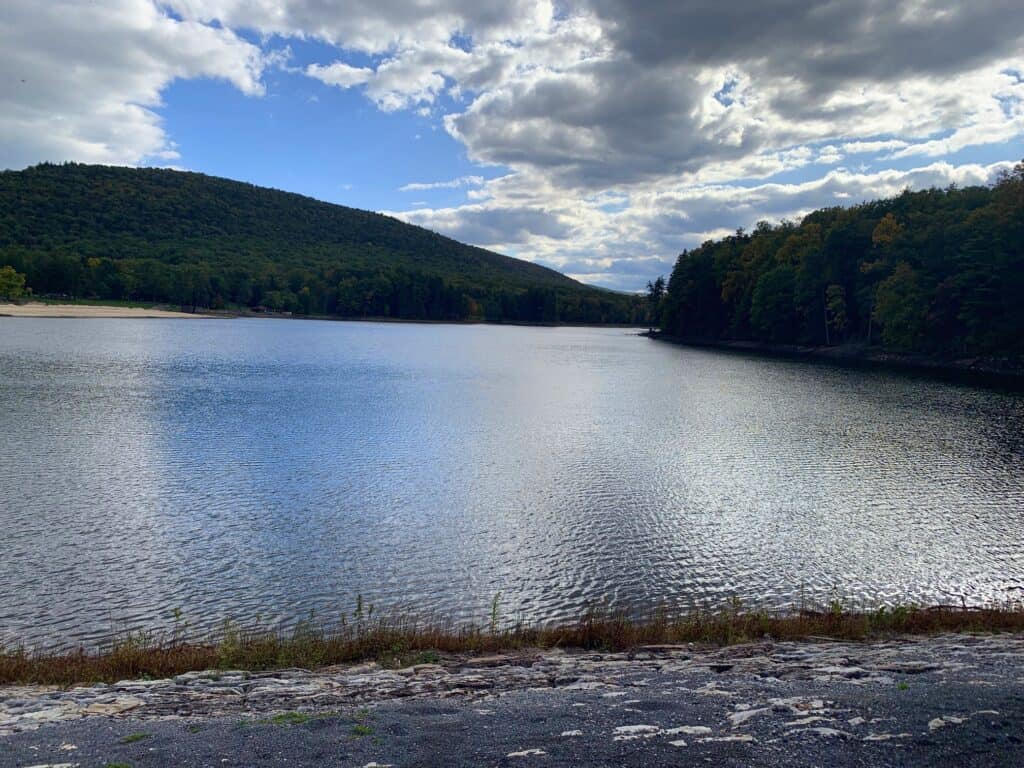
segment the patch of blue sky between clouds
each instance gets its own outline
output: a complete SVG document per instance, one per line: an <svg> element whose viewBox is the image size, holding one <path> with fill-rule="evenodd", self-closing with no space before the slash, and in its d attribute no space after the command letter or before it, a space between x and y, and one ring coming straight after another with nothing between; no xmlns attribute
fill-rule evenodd
<svg viewBox="0 0 1024 768"><path fill-rule="evenodd" d="M438 207L466 203L468 188L423 190L412 196L399 190L411 182L442 181L475 174L490 179L508 172L502 168L481 168L468 160L464 146L450 136L434 115L423 116L414 110L381 111L357 88L343 89L323 83L303 73L308 63L337 61L340 51L322 42L287 40L291 54L286 66L269 68L264 72L265 95L258 98L248 97L226 82L211 80L177 80L164 91L160 115L180 157L170 163L174 166L305 194L322 200L373 210L395 210L407 207L413 199ZM357 67L372 64L370 57L346 54L347 63ZM265 50L284 49L284 43L263 41Z"/></svg>

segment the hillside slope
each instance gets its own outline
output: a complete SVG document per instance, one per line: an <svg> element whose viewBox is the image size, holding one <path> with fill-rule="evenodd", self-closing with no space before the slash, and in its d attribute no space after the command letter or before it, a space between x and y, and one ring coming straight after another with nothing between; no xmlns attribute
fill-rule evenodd
<svg viewBox="0 0 1024 768"><path fill-rule="evenodd" d="M9 265L25 275L35 294L160 301L192 307L257 306L300 313L428 319L479 319L515 321L629 322L639 312L637 299L581 284L551 269L467 245L383 215L318 201L307 197L195 173L72 164L44 164L24 170L0 172L0 266Z"/></svg>

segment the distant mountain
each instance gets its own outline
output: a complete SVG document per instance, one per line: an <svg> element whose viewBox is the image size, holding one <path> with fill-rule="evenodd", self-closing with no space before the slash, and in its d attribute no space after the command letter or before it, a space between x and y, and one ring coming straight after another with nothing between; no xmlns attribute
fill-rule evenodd
<svg viewBox="0 0 1024 768"><path fill-rule="evenodd" d="M194 308L247 307L325 315L390 317L410 319L569 322L633 322L644 314L638 298L581 284L557 271L465 244L384 215L322 202L308 197L196 173L74 164L42 164L25 170L0 172L0 266L9 265L24 274L34 294L162 302Z"/></svg>

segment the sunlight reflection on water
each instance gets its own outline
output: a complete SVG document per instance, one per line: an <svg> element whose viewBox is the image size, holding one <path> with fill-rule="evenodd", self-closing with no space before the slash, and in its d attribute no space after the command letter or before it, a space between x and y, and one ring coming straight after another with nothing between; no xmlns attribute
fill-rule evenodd
<svg viewBox="0 0 1024 768"><path fill-rule="evenodd" d="M375 604L480 620L499 591L505 616L552 620L574 617L587 605L720 605L735 594L748 603L772 607L839 594L849 601L978 602L1024 596L1024 396L903 376L675 347L615 329L372 324L274 320L218 321L0 319L0 641L91 643L122 627L166 629L177 606L197 632L235 616L286 624L313 611L324 620L352 608L359 593Z"/></svg>

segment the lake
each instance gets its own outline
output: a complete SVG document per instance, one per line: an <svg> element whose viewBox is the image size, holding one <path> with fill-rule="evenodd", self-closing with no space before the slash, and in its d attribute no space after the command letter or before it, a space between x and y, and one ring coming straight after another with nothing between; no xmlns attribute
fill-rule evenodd
<svg viewBox="0 0 1024 768"><path fill-rule="evenodd" d="M215 627L227 618L286 625L310 614L325 621L354 608L357 594L373 605L465 620L483 620L496 593L507 619L566 620L595 604L616 608L721 606L734 598L769 609L838 597L850 605L982 602L1024 598L1024 395L909 376L681 347L637 337L636 330L354 323L280 320L102 320L0 318L0 641L52 648L95 644L120 629L168 629L178 608L195 633Z"/></svg>

